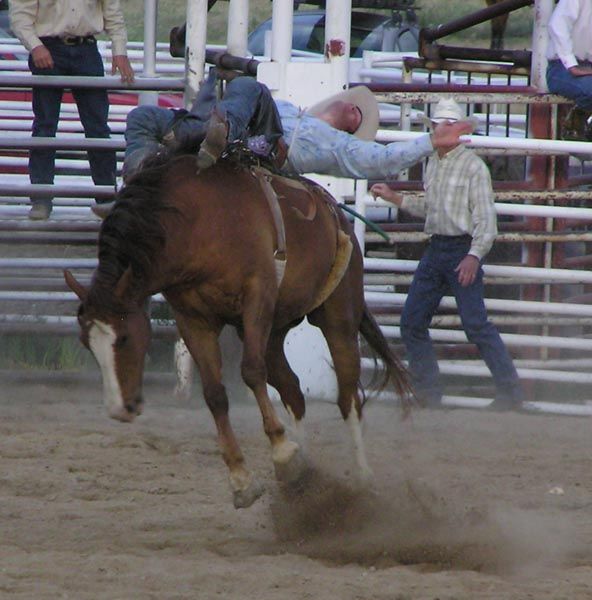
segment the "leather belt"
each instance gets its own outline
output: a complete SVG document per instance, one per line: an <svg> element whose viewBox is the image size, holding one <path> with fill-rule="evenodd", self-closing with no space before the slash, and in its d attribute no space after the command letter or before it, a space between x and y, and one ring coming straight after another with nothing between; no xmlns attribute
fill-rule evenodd
<svg viewBox="0 0 592 600"><path fill-rule="evenodd" d="M65 45L74 46L85 44L96 44L96 38L92 35L82 36L78 36L66 35L64 36L44 36L39 38L44 44L48 42L51 43L61 43Z"/></svg>

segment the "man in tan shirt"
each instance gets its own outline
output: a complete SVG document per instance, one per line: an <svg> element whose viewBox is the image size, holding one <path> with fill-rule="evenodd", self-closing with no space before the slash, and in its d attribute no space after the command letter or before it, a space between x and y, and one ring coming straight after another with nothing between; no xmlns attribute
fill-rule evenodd
<svg viewBox="0 0 592 600"><path fill-rule="evenodd" d="M9 10L11 29L29 52L29 66L33 75L68 76L104 76L104 68L94 35L105 32L112 40L112 74L119 72L123 82L133 82L134 74L126 53L127 37L123 15L118 0L93 0L82 2L75 0L11 0ZM86 137L97 138L110 138L108 122L109 103L106 89L72 89ZM32 133L33 137L55 137L58 124L63 88L34 88L32 104L34 115ZM53 184L55 171L55 149L36 149L30 151L29 170L31 183ZM98 185L115 185L116 169L115 151L92 150L88 152L93 181ZM31 219L48 219L52 208L52 197L35 198L29 215Z"/></svg>

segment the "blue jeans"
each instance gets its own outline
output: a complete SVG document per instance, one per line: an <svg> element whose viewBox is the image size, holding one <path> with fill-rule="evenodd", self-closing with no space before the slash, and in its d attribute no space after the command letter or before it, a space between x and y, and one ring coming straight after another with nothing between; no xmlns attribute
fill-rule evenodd
<svg viewBox="0 0 592 600"><path fill-rule="evenodd" d="M136 170L144 159L161 148L164 136L171 131L172 126L175 121L175 110L149 105L135 107L127 116L125 134L126 146L123 171L124 177Z"/></svg>
<svg viewBox="0 0 592 600"><path fill-rule="evenodd" d="M229 126L228 141L244 138L253 133L260 133L257 129L264 122L266 112L275 110L275 106L263 106L263 102L271 100L265 88L252 77L237 77L227 85L223 99L216 104L214 91L215 79L215 72L211 71L210 76L201 86L193 106L188 114L178 120L174 110L151 106L141 106L134 109L128 114L125 133L126 143L124 173L130 173L137 169L144 159L161 148L164 137L174 129L175 137L178 141L195 136L204 135L207 122L215 104L226 117Z"/></svg>
<svg viewBox="0 0 592 600"><path fill-rule="evenodd" d="M218 109L226 115L229 127L228 140L232 141L246 138L251 135L257 135L263 133L268 121L276 119L276 125L281 129L280 119L274 102L271 97L267 88L251 77L237 77L228 84L222 100L217 104ZM280 135L277 129L271 133Z"/></svg>
<svg viewBox="0 0 592 600"><path fill-rule="evenodd" d="M547 80L547 84L550 92L561 95L574 100L577 107L586 110L592 110L592 76L586 76L576 77L570 74L560 60L551 60L548 64L546 76Z"/></svg>
<svg viewBox="0 0 592 600"><path fill-rule="evenodd" d="M104 76L103 62L97 48L96 42L84 43L77 45L66 45L59 40L50 40L44 37L44 43L51 54L54 62L54 68L38 69L29 56L29 66L33 75L70 76ZM72 90L86 137L99 138L109 138L108 114L109 106L107 91L103 89L78 89ZM33 137L55 137L57 129L63 92L63 88L49 88L33 87L32 103L34 117L32 131ZM93 182L98 185L115 185L116 177L116 152L109 150L88 150L88 156ZM52 184L54 180L56 151L52 149L38 149L30 151L29 169L31 183ZM50 197L37 200L51 203Z"/></svg>
<svg viewBox="0 0 592 600"><path fill-rule="evenodd" d="M442 298L447 293L452 292L456 301L463 328L470 342L476 344L481 355L492 374L496 387L496 398L519 400L521 395L520 385L514 364L496 328L488 319L483 298L483 272L480 266L474 284L464 287L460 285L455 269L470 249L471 240L470 236L432 236L429 246L422 258L415 273L401 317L401 334L406 348L410 369L416 392L429 403L441 400L442 392L436 355L429 335L428 328Z"/></svg>

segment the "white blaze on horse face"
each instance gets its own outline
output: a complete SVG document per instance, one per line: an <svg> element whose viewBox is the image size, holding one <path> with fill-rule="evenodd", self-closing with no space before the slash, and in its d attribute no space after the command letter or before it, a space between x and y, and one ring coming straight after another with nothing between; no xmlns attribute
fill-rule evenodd
<svg viewBox="0 0 592 600"><path fill-rule="evenodd" d="M106 323L99 321L94 321L89 330L89 346L99 365L101 370L103 381L103 394L105 404L110 414L120 413L124 410L123 399L116 371L114 344L117 336L113 327Z"/></svg>

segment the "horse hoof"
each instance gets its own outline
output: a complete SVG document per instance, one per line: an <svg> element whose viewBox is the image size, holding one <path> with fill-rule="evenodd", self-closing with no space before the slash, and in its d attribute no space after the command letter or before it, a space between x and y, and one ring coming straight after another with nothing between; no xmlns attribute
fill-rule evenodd
<svg viewBox="0 0 592 600"><path fill-rule="evenodd" d="M376 488L376 480L373 473L370 469L359 471L359 473L353 478L352 484L353 488L359 491L367 492L372 495Z"/></svg>
<svg viewBox="0 0 592 600"><path fill-rule="evenodd" d="M233 504L236 509L250 507L265 491L264 485L254 480L245 490L235 490L233 493Z"/></svg>
<svg viewBox="0 0 592 600"><path fill-rule="evenodd" d="M109 412L109 416L113 419L122 422L127 423L131 423L138 414L140 414L135 411L129 411L124 408L119 409L119 408Z"/></svg>
<svg viewBox="0 0 592 600"><path fill-rule="evenodd" d="M301 451L297 449L287 462L274 462L276 479L282 483L289 484L293 484L301 480L307 472L307 463Z"/></svg>

